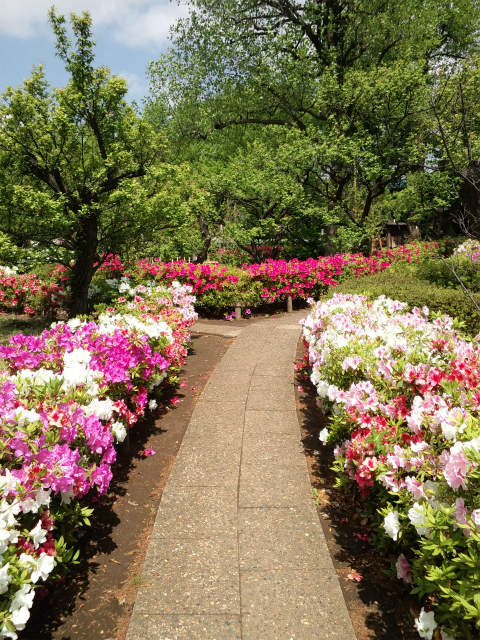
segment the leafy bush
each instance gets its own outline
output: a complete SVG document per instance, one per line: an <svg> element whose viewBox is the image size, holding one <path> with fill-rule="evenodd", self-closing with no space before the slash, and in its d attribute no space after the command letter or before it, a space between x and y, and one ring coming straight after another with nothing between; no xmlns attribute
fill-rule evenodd
<svg viewBox="0 0 480 640"><path fill-rule="evenodd" d="M92 493L105 494L112 478L112 466L116 458L115 443L122 442L133 425L145 411L156 407L155 399L148 400L148 392L157 392L164 380L176 381L178 370L186 357L190 326L196 319L190 287L161 288L143 297L136 295L135 301L98 311L96 322L75 318L66 323L55 323L40 336L15 335L0 351L6 369L0 375L0 638L17 638L17 632L25 627L36 591L42 582L59 578L71 563L77 564L76 535L83 524L88 524L91 510L82 503L83 497Z"/></svg>
<svg viewBox="0 0 480 640"><path fill-rule="evenodd" d="M365 500L364 507L370 516L371 542L385 553L397 552L391 573L412 586L424 606L415 624L422 638L440 640L474 640L480 627L480 599L478 593L480 574L480 397L478 391L480 376L480 345L478 341L466 342L456 331L452 319L447 316L432 318L427 308L406 313L406 304L383 297L372 300L360 295L336 294L331 300L316 303L304 324L304 337L312 370L311 379L317 390L319 408L330 415L329 425L320 431L320 441L336 444L334 452L338 487L357 488Z"/></svg>
<svg viewBox="0 0 480 640"><path fill-rule="evenodd" d="M410 309L416 307L421 308L426 306L433 312L448 315L462 323L461 327L468 336L476 336L480 330L480 315L466 296L461 290L437 286L414 276L418 267L412 265L410 273L406 272L404 267L400 270L394 267L380 273L356 278L351 278L339 285L330 289L330 296L336 293L354 293L366 295L375 298L381 295L400 300L407 303ZM477 298L480 305L480 294Z"/></svg>

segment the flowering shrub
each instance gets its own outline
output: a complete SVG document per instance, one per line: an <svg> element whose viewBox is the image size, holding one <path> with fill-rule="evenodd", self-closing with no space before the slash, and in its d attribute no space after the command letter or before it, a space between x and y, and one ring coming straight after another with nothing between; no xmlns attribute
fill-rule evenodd
<svg viewBox="0 0 480 640"><path fill-rule="evenodd" d="M53 281L49 283L39 278L34 274L18 275L16 270L1 266L0 271L0 312L7 313L22 313L32 315L41 312L50 311L62 305L67 295L66 289L60 284ZM51 279L56 280L57 273Z"/></svg>
<svg viewBox="0 0 480 640"><path fill-rule="evenodd" d="M397 262L415 262L438 253L438 245L434 243L414 243L392 250L385 250L368 257L358 254L346 254L302 261L295 259L288 261L270 259L260 264L243 264L241 268L214 263L196 264L180 261L164 263L157 259L143 259L134 264L124 265L118 256L109 255L98 269L89 289L90 305L113 301L119 292L134 297L137 286L151 288L157 285L169 286L175 281L190 285L197 300L197 307L218 310L234 307L238 301L253 306L265 301L283 300L288 296L303 298L324 293L329 285L334 285L348 278L377 273ZM36 279L34 275L24 276L10 276L0 280L0 310L22 312L33 314L38 311L49 312L61 305L68 295L66 268L59 265L46 277L52 280L51 284Z"/></svg>
<svg viewBox="0 0 480 640"><path fill-rule="evenodd" d="M457 247L454 252L455 255L463 255L469 258L474 262L480 262L480 242L473 239L469 239Z"/></svg>
<svg viewBox="0 0 480 640"><path fill-rule="evenodd" d="M434 243L413 243L407 246L366 257L360 254L347 254L303 261L297 260L268 260L260 264L244 265L240 268L222 266L217 263L195 264L182 261L163 263L159 260L142 260L126 269L117 257L110 257L99 270L91 286L90 294L92 302L112 300L117 291L134 297L137 286L150 287L160 284L168 285L177 280L191 286L196 297L198 307L220 309L235 306L238 301L254 306L263 300L273 302L289 296L302 298L323 293L328 287L351 277L376 273L384 270L395 262L414 262L436 253L439 247Z"/></svg>
<svg viewBox="0 0 480 640"><path fill-rule="evenodd" d="M98 310L96 322L74 318L67 323L55 323L40 336L14 335L7 346L0 346L0 356L8 363L8 371L0 372L0 638L17 638L17 632L25 627L37 586L44 582L61 578L67 564L78 560L73 545L78 526L87 523L91 510L82 505L81 498L89 493L105 494L112 478L111 466L116 458L115 444L124 440L128 430L147 409L156 407L155 399L148 400L148 393L154 391L168 375L173 376L185 357L190 325L196 320L190 288L177 283L170 289L151 290L129 302L121 302L114 308Z"/></svg>
<svg viewBox="0 0 480 640"><path fill-rule="evenodd" d="M395 570L397 577L410 584L431 611L423 610L415 624L421 637L431 639L437 624L443 639L472 638L480 624L480 604L477 585L480 579L480 392L480 345L478 341L466 342L456 330L454 321L447 316L430 317L427 307L406 312L404 303L381 297L373 301L362 295L336 294L331 300L314 304L311 313L304 322L303 333L312 369L311 379L318 393L317 405L330 415L329 426L320 431L320 441L335 444L335 465L338 486L356 485L373 509L373 542L385 551L396 547L398 555Z"/></svg>

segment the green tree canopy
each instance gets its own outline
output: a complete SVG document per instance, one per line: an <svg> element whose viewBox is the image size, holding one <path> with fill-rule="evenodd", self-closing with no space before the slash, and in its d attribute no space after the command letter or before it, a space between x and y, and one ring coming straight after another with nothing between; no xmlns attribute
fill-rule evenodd
<svg viewBox="0 0 480 640"><path fill-rule="evenodd" d="M77 42L73 51L67 33L65 16L56 16L53 8L48 15L56 37L57 55L61 58L70 77L68 85L60 89L49 87L42 67L34 68L32 75L17 89L8 88L0 106L0 231L20 241L31 240L53 247L60 262L71 268L72 313L84 313L87 309L88 288L94 273L107 254L121 251L127 245L138 245L159 230L183 224L185 213L181 176L187 168L160 163L165 150L165 137L155 132L125 101L127 86L124 79L111 75L107 67L95 68L90 14L71 15L70 21Z"/></svg>
<svg viewBox="0 0 480 640"><path fill-rule="evenodd" d="M479 12L477 0L426 0L251 0L192 0L190 17L179 21L173 31L173 48L149 69L152 89L148 116L160 120L178 149L183 149L191 160L209 153L200 147L202 141L222 158L228 145L231 151L246 144L241 133L274 127L287 138L287 129L300 133L304 140L303 188L317 201L317 224L343 226L359 244L367 233L372 208L393 184L410 172L423 169L428 151L422 115L427 105L431 71L446 62L460 59L476 48Z"/></svg>

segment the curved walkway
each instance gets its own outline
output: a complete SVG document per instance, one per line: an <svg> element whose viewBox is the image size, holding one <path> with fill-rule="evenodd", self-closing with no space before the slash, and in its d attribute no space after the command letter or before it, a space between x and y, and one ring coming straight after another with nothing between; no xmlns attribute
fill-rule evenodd
<svg viewBox="0 0 480 640"><path fill-rule="evenodd" d="M280 318L260 321L242 329L214 372L199 399L163 495L146 557L142 585L138 593L126 640L356 640L314 505L295 407L293 362L300 333L298 320L305 314L297 312Z"/></svg>

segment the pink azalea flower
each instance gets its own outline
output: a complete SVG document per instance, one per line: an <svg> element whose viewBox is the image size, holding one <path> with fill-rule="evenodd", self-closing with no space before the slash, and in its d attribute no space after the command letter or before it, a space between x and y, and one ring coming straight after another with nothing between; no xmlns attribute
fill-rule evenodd
<svg viewBox="0 0 480 640"><path fill-rule="evenodd" d="M409 563L403 554L401 554L396 562L397 576L398 579L403 579L406 583L411 583L413 578L411 572L411 568Z"/></svg>

